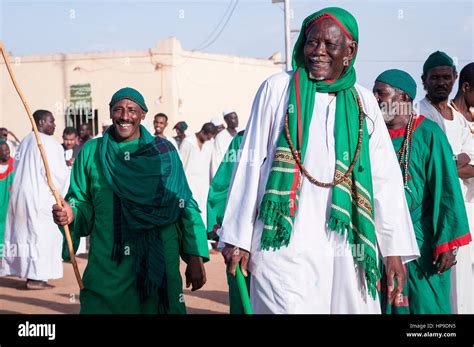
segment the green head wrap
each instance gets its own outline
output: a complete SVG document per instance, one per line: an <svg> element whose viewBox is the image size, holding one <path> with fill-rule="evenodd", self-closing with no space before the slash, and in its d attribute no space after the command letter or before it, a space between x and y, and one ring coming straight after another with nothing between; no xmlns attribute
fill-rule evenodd
<svg viewBox="0 0 474 347"><path fill-rule="evenodd" d="M415 99L417 86L415 80L406 72L401 70L395 69L391 69L383 72L376 78L376 81L382 82L388 84L393 87L401 90L407 93L413 101Z"/></svg>
<svg viewBox="0 0 474 347"><path fill-rule="evenodd" d="M303 22L299 36L294 47L292 65L294 72L299 68L305 68L304 59L304 48L307 36L314 25L324 19L329 18L336 22L338 25L348 37L357 42L359 41L358 25L353 15L341 8L331 7L319 11L307 17ZM356 54L349 64L344 74L344 75L334 82L322 81L318 81L318 91L323 92L331 92L340 89L341 85L348 82L354 84L356 79L355 71L353 67L356 58Z"/></svg>
<svg viewBox="0 0 474 347"><path fill-rule="evenodd" d="M113 107L116 103L124 99L127 99L132 101L139 105L142 110L148 113L148 109L145 103L144 97L141 93L134 89L129 87L126 87L119 90L113 95L111 100L109 104L109 107Z"/></svg>
<svg viewBox="0 0 474 347"><path fill-rule="evenodd" d="M423 66L423 74L426 74L429 69L440 66L447 66L451 67L455 70L456 68L453 59L445 53L440 51L435 51L437 52L432 53L425 62Z"/></svg>

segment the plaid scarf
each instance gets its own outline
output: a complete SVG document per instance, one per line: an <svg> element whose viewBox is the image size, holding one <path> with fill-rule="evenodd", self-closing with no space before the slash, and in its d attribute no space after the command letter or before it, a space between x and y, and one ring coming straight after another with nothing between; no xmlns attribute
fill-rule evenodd
<svg viewBox="0 0 474 347"><path fill-rule="evenodd" d="M112 259L120 263L123 258L125 244L130 245L130 252L134 259L136 282L141 301L145 300L149 295L157 295L161 298L166 299L166 277L163 244L160 234L160 228L177 221L185 205L193 202L181 162L173 145L162 137L154 137L140 124L139 149L132 153L124 153L114 138L114 126L110 127L104 135L100 148L100 154L102 170L114 193L114 246L112 252Z"/></svg>
<svg viewBox="0 0 474 347"><path fill-rule="evenodd" d="M310 124L313 112L316 92L329 93L336 93L335 139L336 166L334 179L340 179L348 169L356 151L359 131L359 110L356 98L357 93L354 87L356 75L353 67L355 56L341 77L334 81L316 81L310 78L304 63L303 49L307 34L314 23L323 18L332 18L352 40L358 41L358 28L354 17L345 10L338 8L326 8L307 17L303 22L299 37L294 48L293 61L294 74L290 83L290 93L288 111L288 126L291 139L304 164ZM380 277L380 273L377 267L375 226L374 221L372 180L369 153L369 138L366 123L364 119L362 148L353 171L350 176L332 189L332 200L329 220L327 224L328 229L339 233L347 237L355 261L364 267L368 293L375 299L377 282ZM260 247L265 250L278 249L283 246L288 246L296 215L301 183L301 171L292 154L284 130L279 138L265 192L260 208L259 218L265 223ZM358 254L362 246L363 257Z"/></svg>

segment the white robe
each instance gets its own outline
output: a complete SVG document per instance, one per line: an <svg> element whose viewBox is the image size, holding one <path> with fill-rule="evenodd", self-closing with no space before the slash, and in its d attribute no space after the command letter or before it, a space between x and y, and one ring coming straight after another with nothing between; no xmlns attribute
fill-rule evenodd
<svg viewBox="0 0 474 347"><path fill-rule="evenodd" d="M450 297L452 313L461 313L474 314L474 278L473 263L471 257L470 246L466 247L460 247L456 256L457 264L451 269L451 286ZM448 103L453 113L453 120L446 120L429 101L426 97L420 101L420 114L436 122L445 132L454 154L466 153L470 156L472 165L474 160L474 142L469 123L462 114L457 111ZM460 179L461 186L465 200L469 200L468 180L464 180ZM466 201L466 209L468 214L472 213L472 205ZM471 227L472 223L472 216L468 216ZM472 227L470 229L472 236Z"/></svg>
<svg viewBox="0 0 474 347"><path fill-rule="evenodd" d="M256 96L243 140L240 161L234 172L220 236L221 246L223 242L238 246L251 252L250 266L251 278L251 302L254 313L381 313L379 301L371 298L367 292L363 269L357 269L346 239L338 234L327 230L326 223L329 215L331 200L331 189L317 187L303 177L297 214L289 245L276 251L262 251L260 247L263 224L257 217L259 206L263 196L278 138L283 126L288 104L288 87L291 75L286 72L271 77L263 83ZM369 117L367 122L370 138L370 153L373 182L377 244L382 256L402 256L402 261L406 262L420 257L405 197L399 165L378 105L372 93L357 85L364 109ZM317 93L305 160L306 169L318 180L328 182L333 180L335 165L334 135L335 100L330 101L328 94Z"/></svg>
<svg viewBox="0 0 474 347"><path fill-rule="evenodd" d="M51 212L55 199L47 184L46 174L33 131L21 143L18 149L15 164L15 176L12 186L5 228L5 244L4 255L0 275L12 275L35 280L57 279L63 277L62 255L62 248L63 236L54 221ZM40 133L41 140L46 154L53 181L59 193L64 196L67 184L68 170L64 158L64 151L61 145L55 141L53 137Z"/></svg>
<svg viewBox="0 0 474 347"><path fill-rule="evenodd" d="M194 198L198 204L204 222L206 225L207 217L207 199L210 182L210 165L213 145L211 141L205 141L200 150L198 144L198 140L195 134L185 137L180 147L180 154L186 177Z"/></svg>
<svg viewBox="0 0 474 347"><path fill-rule="evenodd" d="M211 180L215 175L220 165L229 146L232 141L233 137L227 129L222 130L215 138L214 144L211 161Z"/></svg>
<svg viewBox="0 0 474 347"><path fill-rule="evenodd" d="M465 200L467 213L468 217L471 234L474 233L474 177L464 181L464 183L466 190ZM470 252L472 264L473 284L472 297L472 301L474 304L474 242L470 242ZM468 122L471 130L471 134L474 138L474 122Z"/></svg>

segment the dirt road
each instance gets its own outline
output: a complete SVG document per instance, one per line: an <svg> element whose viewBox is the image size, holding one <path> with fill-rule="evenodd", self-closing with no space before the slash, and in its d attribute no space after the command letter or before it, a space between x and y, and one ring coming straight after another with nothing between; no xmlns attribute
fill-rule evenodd
<svg viewBox="0 0 474 347"><path fill-rule="evenodd" d="M49 281L56 287L49 290L32 291L24 289L26 281L13 277L0 277L0 314L71 314L79 313L79 290L70 264L64 262L64 277L59 280ZM211 260L206 265L207 283L201 290L192 293L185 288L185 297L188 313L193 314L211 314L228 313L228 298L227 285L223 260L221 254L211 254ZM86 259L80 255L77 259L82 274L87 263ZM181 273L184 274L184 264L182 264Z"/></svg>

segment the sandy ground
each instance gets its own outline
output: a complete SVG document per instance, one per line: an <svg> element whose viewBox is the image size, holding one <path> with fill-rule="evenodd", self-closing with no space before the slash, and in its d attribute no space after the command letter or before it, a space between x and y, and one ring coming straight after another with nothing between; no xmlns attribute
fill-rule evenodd
<svg viewBox="0 0 474 347"><path fill-rule="evenodd" d="M71 264L64 262L64 277L59 280L49 281L56 287L48 290L25 290L25 280L14 277L0 277L0 314L74 314L79 313L79 290L76 282ZM228 313L228 294L223 257L219 254L211 254L211 260L206 264L207 282L203 288L195 292L185 289L185 297L188 313L193 314L217 314ZM80 255L77 259L81 274L87 263L87 259ZM185 264L181 264L181 273L184 274Z"/></svg>

